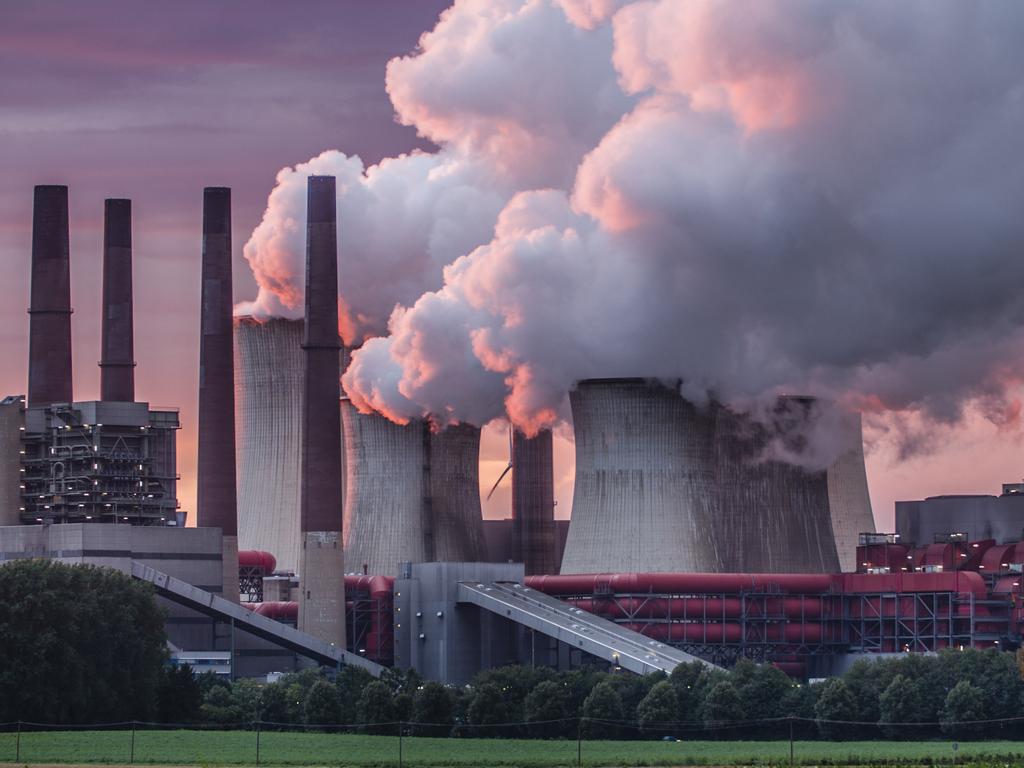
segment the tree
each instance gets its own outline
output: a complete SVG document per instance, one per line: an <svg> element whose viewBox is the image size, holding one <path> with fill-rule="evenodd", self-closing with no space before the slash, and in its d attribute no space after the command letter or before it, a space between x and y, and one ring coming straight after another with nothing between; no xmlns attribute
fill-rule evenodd
<svg viewBox="0 0 1024 768"><path fill-rule="evenodd" d="M879 700L880 722L886 735L892 738L906 738L908 734L907 724L925 721L925 705L919 685L913 680L898 674L881 694Z"/></svg>
<svg viewBox="0 0 1024 768"><path fill-rule="evenodd" d="M528 730L530 736L536 738L551 738L568 733L566 718L568 714L570 695L566 683L547 680L539 683L526 698L524 706L524 716L526 721L533 724ZM571 725L576 726L574 721Z"/></svg>
<svg viewBox="0 0 1024 768"><path fill-rule="evenodd" d="M696 722L700 720L700 712L711 678L706 664L696 661L688 663L677 665L669 677L669 681L674 687L679 704L679 710L677 715L674 719L685 722ZM724 673L718 672L722 679L726 679Z"/></svg>
<svg viewBox="0 0 1024 768"><path fill-rule="evenodd" d="M364 687L356 706L356 715L358 722L367 725L365 732L379 734L394 732L393 728L382 727L382 724L394 721L392 689L385 683L378 681L373 681Z"/></svg>
<svg viewBox="0 0 1024 768"><path fill-rule="evenodd" d="M0 590L4 607L0 617L0 721L29 720L66 723L150 719L156 715L159 685L167 655L163 613L157 604L152 587L111 568L65 565L52 560L34 559L17 561L0 567Z"/></svg>
<svg viewBox="0 0 1024 768"><path fill-rule="evenodd" d="M340 721L346 723L352 723L358 720L356 710L357 704L365 687L376 679L366 670L352 665L345 665L336 677L335 684L338 690L341 708Z"/></svg>
<svg viewBox="0 0 1024 768"><path fill-rule="evenodd" d="M848 687L841 678L830 678L818 686L817 695L817 700L814 706L814 715L818 721L818 727L823 737L831 739L840 739L846 737L850 732L849 727L842 722L836 721L852 721L856 715L856 704Z"/></svg>
<svg viewBox="0 0 1024 768"><path fill-rule="evenodd" d="M979 736L977 725L963 725L972 721L984 720L986 716L984 695L981 689L973 685L968 680L962 680L953 687L947 695L940 716L941 727L943 732L959 738L972 735Z"/></svg>
<svg viewBox="0 0 1024 768"><path fill-rule="evenodd" d="M260 707L258 719L268 723L291 723L288 696L288 686L279 681L274 683L266 685L263 689L260 701Z"/></svg>
<svg viewBox="0 0 1024 768"><path fill-rule="evenodd" d="M305 722L314 725L338 724L341 720L342 709L337 689L334 685L326 680L321 679L314 683L307 693L304 704Z"/></svg>
<svg viewBox="0 0 1024 768"><path fill-rule="evenodd" d="M665 726L676 719L679 707L678 699L674 686L666 679L654 685L638 706L636 711L637 719L641 728L646 732L664 734L671 730L671 726Z"/></svg>
<svg viewBox="0 0 1024 768"><path fill-rule="evenodd" d="M437 682L426 682L416 690L413 696L412 709L412 720L416 723L415 730L416 735L433 736L446 736L450 732L454 721L453 717L455 704L455 697L451 689Z"/></svg>
<svg viewBox="0 0 1024 768"><path fill-rule="evenodd" d="M581 728L584 735L591 737L600 736L606 738L616 738L621 732L620 723L625 719L622 700L614 684L609 680L605 680L596 684L583 703Z"/></svg>
<svg viewBox="0 0 1024 768"><path fill-rule="evenodd" d="M222 724L237 724L243 721L242 711L233 695L230 687L217 685L210 688L204 696L200 711L203 720L211 723Z"/></svg>
<svg viewBox="0 0 1024 768"><path fill-rule="evenodd" d="M202 696L198 680L190 666L182 665L179 666L166 666L162 672L157 692L157 714L161 723L193 723L199 718Z"/></svg>
<svg viewBox="0 0 1024 768"><path fill-rule="evenodd" d="M702 718L705 728L714 731L724 725L743 720L744 714L743 703L734 685L726 680L714 685L709 691L704 701Z"/></svg>
<svg viewBox="0 0 1024 768"><path fill-rule="evenodd" d="M501 689L495 683L486 683L476 688L467 710L467 719L470 724L477 726L486 726L472 729L470 735L484 736L488 735L493 736L508 735L508 729L503 730L495 726L509 722L510 717L509 706L506 702Z"/></svg>

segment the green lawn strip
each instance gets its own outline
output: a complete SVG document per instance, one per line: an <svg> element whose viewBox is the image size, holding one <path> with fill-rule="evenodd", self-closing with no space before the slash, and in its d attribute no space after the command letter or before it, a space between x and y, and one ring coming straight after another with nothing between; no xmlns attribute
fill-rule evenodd
<svg viewBox="0 0 1024 768"><path fill-rule="evenodd" d="M789 741L583 741L581 750L585 766L780 765L789 763ZM848 742L796 741L794 753L798 764L859 765L894 763L917 764L975 759L999 759L1017 764L1024 755L1024 742L995 741L962 743L954 754L950 742ZM577 742L503 739L462 739L407 737L403 740L403 764L411 766L570 766L576 763ZM264 765L369 766L395 765L398 761L398 737L334 733L263 731L260 735L260 762ZM134 763L139 764L172 765L255 765L256 736L254 731L139 730L135 734ZM131 731L57 731L22 733L20 763L94 763L127 764L131 753ZM15 733L4 733L0 735L0 762L15 761Z"/></svg>

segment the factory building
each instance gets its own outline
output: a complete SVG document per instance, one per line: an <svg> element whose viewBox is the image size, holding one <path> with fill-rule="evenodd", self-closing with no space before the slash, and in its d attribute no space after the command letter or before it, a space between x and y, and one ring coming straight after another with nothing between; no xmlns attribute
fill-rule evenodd
<svg viewBox="0 0 1024 768"><path fill-rule="evenodd" d="M863 463L862 449L852 446L837 463L842 471L831 484L828 470L814 470L764 456L771 429L714 402L701 408L685 400L674 387L642 379L582 380L570 394L576 445L576 475L573 508L561 573L589 573L610 571L715 572L830 572L838 570L840 548L848 558L857 533L874 531L866 484L858 482ZM812 401L805 398L781 398L772 417L780 423L809 417Z"/></svg>
<svg viewBox="0 0 1024 768"><path fill-rule="evenodd" d="M1024 483L1003 484L1001 495L950 495L930 497L920 500L895 502L896 531L904 543L922 545L944 540L952 534L963 534L972 541L993 540L1002 543L1024 541Z"/></svg>

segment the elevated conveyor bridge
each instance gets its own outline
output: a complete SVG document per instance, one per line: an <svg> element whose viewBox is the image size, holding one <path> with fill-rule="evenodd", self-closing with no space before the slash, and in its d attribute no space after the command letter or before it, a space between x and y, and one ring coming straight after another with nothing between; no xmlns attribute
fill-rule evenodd
<svg viewBox="0 0 1024 768"><path fill-rule="evenodd" d="M716 665L625 628L543 593L513 582L459 582L458 602L472 604L638 674L645 674L661 671L667 674L680 664L696 662L712 667Z"/></svg>

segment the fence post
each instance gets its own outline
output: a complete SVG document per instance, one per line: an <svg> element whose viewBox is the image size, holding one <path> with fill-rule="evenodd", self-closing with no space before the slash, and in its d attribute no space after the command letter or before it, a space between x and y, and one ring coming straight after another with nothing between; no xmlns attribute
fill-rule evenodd
<svg viewBox="0 0 1024 768"><path fill-rule="evenodd" d="M260 764L260 749L261 721L257 720L255 724L256 726L256 768L259 768Z"/></svg>
<svg viewBox="0 0 1024 768"><path fill-rule="evenodd" d="M403 764L403 723L399 721L398 726L398 734L399 754L398 767L402 768Z"/></svg>
<svg viewBox="0 0 1024 768"><path fill-rule="evenodd" d="M578 721L577 738L577 767L582 765L581 755L582 725L583 719L579 717Z"/></svg>
<svg viewBox="0 0 1024 768"><path fill-rule="evenodd" d="M16 751L16 758L15 762L20 762L20 744L21 738L22 722L19 720L17 724Z"/></svg>
<svg viewBox="0 0 1024 768"><path fill-rule="evenodd" d="M134 763L135 735L136 727L136 721L133 720L131 723L131 737L130 758L129 763L130 765Z"/></svg>
<svg viewBox="0 0 1024 768"><path fill-rule="evenodd" d="M794 726L793 724L794 720L793 716L790 716L789 721L789 735L790 757L790 767L792 768L794 764Z"/></svg>

